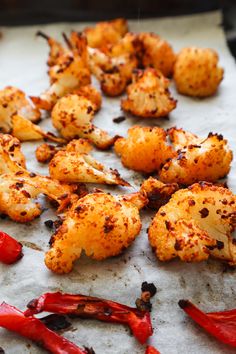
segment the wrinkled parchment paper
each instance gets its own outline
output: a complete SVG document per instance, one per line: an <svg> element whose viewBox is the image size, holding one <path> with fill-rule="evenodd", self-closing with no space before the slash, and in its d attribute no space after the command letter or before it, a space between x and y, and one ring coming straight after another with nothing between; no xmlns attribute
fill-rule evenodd
<svg viewBox="0 0 236 354"><path fill-rule="evenodd" d="M149 342L158 348L162 354L189 353L232 353L236 351L221 344L206 334L188 318L177 305L178 300L182 298L190 299L204 310L212 311L236 308L236 292L235 271L227 270L220 261L211 260L197 264L184 264L178 260L167 263L158 262L152 252L147 239L146 230L154 213L142 212L143 229L140 235L130 248L121 256L101 262L96 262L84 256L76 264L72 273L61 277L51 273L44 265L44 253L48 248L48 243L51 233L44 225L45 220L56 217L52 209L48 208L39 219L29 224L21 225L8 220L0 220L0 228L16 237L19 241L28 242L24 248L24 258L18 263L12 266L0 265L0 301L5 301L24 310L27 302L45 292L59 290L72 293L81 293L113 299L132 306L139 295L141 283L145 281L154 282L158 290L153 302L152 316L155 333ZM102 108L95 118L95 124L106 129L113 134L125 135L128 128L134 124L157 125L165 128L175 125L205 137L210 131L222 133L228 140L235 153L236 71L235 63L226 45L221 23L221 13L213 13L175 18L130 21L130 28L134 31L155 31L170 41L176 51L185 46L193 45L214 48L220 53L220 62L225 69L225 78L216 96L208 99L200 100L178 95L172 86L173 95L178 99L178 106L170 115L170 120L143 120L127 116L127 120L119 124L113 123L112 119L122 114L119 107L119 99L104 99ZM24 90L29 94L37 94L49 85L46 70L47 46L43 39L34 37L38 29L59 38L62 31L68 32L72 29L81 30L85 24L54 24L45 26L34 26L22 28L1 28L2 38L0 42L0 87L7 85L14 85ZM78 345L92 346L97 354L141 354L146 350L134 340L128 329L121 326L80 319L73 321L73 329L63 334ZM0 330L0 344L8 354L35 353L45 352L32 343L4 330ZM132 191L138 188L142 179L141 175L123 168L119 160L112 151L94 153L96 157L109 167L118 168L124 178L130 181L133 187ZM28 169L47 174L47 168L36 162L34 154L36 144L26 143L23 148L26 154ZM236 193L235 162L228 178L229 185ZM109 187L109 191L117 193L126 193L129 189ZM47 119L41 125L47 129L52 127Z"/></svg>

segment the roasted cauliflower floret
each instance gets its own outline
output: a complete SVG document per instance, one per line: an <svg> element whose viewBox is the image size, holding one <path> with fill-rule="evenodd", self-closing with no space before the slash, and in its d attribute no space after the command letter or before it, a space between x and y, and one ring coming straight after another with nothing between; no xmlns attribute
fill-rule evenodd
<svg viewBox="0 0 236 354"><path fill-rule="evenodd" d="M121 18L110 21L97 23L94 27L89 27L85 28L83 32L87 38L88 46L94 48L98 48L106 50L107 46L110 45L114 44L118 42L120 38L122 38L128 30L127 20Z"/></svg>
<svg viewBox="0 0 236 354"><path fill-rule="evenodd" d="M9 172L8 162L8 158L15 163L16 163L25 169L26 165L25 157L21 150L21 146L20 141L16 138L8 134L0 134L0 156L1 154L0 161L0 174L7 173ZM7 153L7 157L8 155L7 162L5 158L5 157Z"/></svg>
<svg viewBox="0 0 236 354"><path fill-rule="evenodd" d="M128 53L124 53L123 55L113 57L106 54L97 49L89 49L89 56L90 68L92 72L100 82L103 93L107 95L112 97L117 96L123 93L127 85L131 80L133 70L137 68L138 64L137 58L133 55Z"/></svg>
<svg viewBox="0 0 236 354"><path fill-rule="evenodd" d="M72 197L72 192L74 188L70 186L51 179L47 177L37 175L33 173L30 173L22 169L17 172L9 174L4 174L0 176L0 213L7 215L13 220L22 223L31 221L42 213L42 208L36 198L41 194L48 196L50 200L57 202L59 211L63 210L70 202Z"/></svg>
<svg viewBox="0 0 236 354"><path fill-rule="evenodd" d="M93 118L95 112L95 108L93 103L85 97L79 96L75 94L71 94L62 98L57 102L52 111L52 121L55 128L59 131L62 136L68 140L80 137L89 139L93 144L102 149L109 148L114 142L115 138L109 136L109 134L101 129L94 126L91 122Z"/></svg>
<svg viewBox="0 0 236 354"><path fill-rule="evenodd" d="M142 183L140 190L140 192L145 193L146 193L147 197L149 201L148 203L148 207L154 209L158 210L161 206L166 204L169 200L170 199L172 194L176 192L179 188L179 185L176 183L169 183L165 184L155 178L151 177L150 177Z"/></svg>
<svg viewBox="0 0 236 354"><path fill-rule="evenodd" d="M127 138L118 138L115 143L114 147L117 154L121 156L121 160L123 165L133 170L142 172L149 173L159 170L162 165L169 159L175 156L176 154L170 145L169 146L166 140L167 135L163 128L155 127L146 127L136 126L129 129Z"/></svg>
<svg viewBox="0 0 236 354"><path fill-rule="evenodd" d="M235 228L236 224L236 197L227 189L204 182L193 184L188 188L177 191L166 205L162 206L157 213L152 222L148 233L150 243L160 261L167 261L178 256L181 260L189 262L206 260L210 255L228 262L232 264L236 264L236 246L231 235Z"/></svg>
<svg viewBox="0 0 236 354"><path fill-rule="evenodd" d="M92 102L93 106L95 111L98 111L101 107L102 102L102 98L101 94L96 88L91 85L87 85L73 91L73 94L78 94L76 95L82 96L86 98Z"/></svg>
<svg viewBox="0 0 236 354"><path fill-rule="evenodd" d="M68 52L68 49L64 47L61 43L55 40L55 39L40 31L39 31L35 34L45 39L46 39L50 49L48 58L47 63L48 66L50 67L56 65L59 58Z"/></svg>
<svg viewBox="0 0 236 354"><path fill-rule="evenodd" d="M118 57L124 55L132 55L138 57L136 58L140 58L141 53L142 49L143 49L142 44L139 38L139 35L131 32L127 32L129 33L126 33L124 37L123 37L116 43L108 47L106 52L109 56L114 57Z"/></svg>
<svg viewBox="0 0 236 354"><path fill-rule="evenodd" d="M173 143L178 146L178 155L167 162L165 164L161 170L159 176L160 180L166 183L171 183L176 182L182 184L189 185L195 182L203 180L211 182L215 182L219 179L224 177L230 172L230 165L233 158L232 152L227 144L227 140L223 139L223 135L214 134L210 133L206 139L201 139L193 135L192 144L191 142L190 133L185 132L181 129L177 129L173 128L170 134L170 138L174 137ZM183 148L180 147L180 143L184 143ZM186 133L186 138L183 138ZM181 137L178 139L178 135Z"/></svg>
<svg viewBox="0 0 236 354"><path fill-rule="evenodd" d="M141 222L139 214L139 208L143 207L147 201L145 196L138 193L132 198L128 197L116 196L104 193L89 194L77 201L68 212L63 223L53 236L51 240L51 244L52 248L47 252L45 259L46 266L51 270L57 273L67 273L71 271L75 260L79 258L83 250L86 255L96 260L101 260L118 255L133 242L138 235L141 229Z"/></svg>
<svg viewBox="0 0 236 354"><path fill-rule="evenodd" d="M224 70L218 66L218 55L215 51L211 49L206 49L193 47L189 47L181 50L179 54L177 55L177 59L174 68L174 78L177 89L179 93L186 95L200 97L205 97L213 95L216 92L219 85L223 78Z"/></svg>
<svg viewBox="0 0 236 354"><path fill-rule="evenodd" d="M117 170L108 169L102 164L92 157L89 153L92 149L92 145L90 145L88 141L83 139L77 139L79 140L74 140L69 143L65 151L58 151L51 161L49 167L50 176L54 179L65 182L70 183L78 183L82 182L95 183L109 184L116 185L129 186L129 184L121 178Z"/></svg>
<svg viewBox="0 0 236 354"><path fill-rule="evenodd" d="M52 133L43 131L39 126L34 124L28 120L18 115L14 115L12 118L12 130L11 132L13 136L17 138L21 141L23 142L25 141L29 141L45 139L59 143L64 143L65 141L64 139L57 137Z"/></svg>
<svg viewBox="0 0 236 354"><path fill-rule="evenodd" d="M172 48L168 42L157 35L153 33L139 33L139 40L141 41L143 49L142 51L142 55L141 59L143 67L152 67L156 69L161 71L164 76L169 77L172 75L175 61L176 60L176 56Z"/></svg>
<svg viewBox="0 0 236 354"><path fill-rule="evenodd" d="M12 126L12 117L14 114L18 114L27 119L33 122L39 121L41 115L39 110L31 105L30 101L26 97L25 93L17 88L11 86L7 86L2 90L0 90L0 129L5 133L11 132Z"/></svg>
<svg viewBox="0 0 236 354"><path fill-rule="evenodd" d="M62 147L58 147L47 143L42 143L44 144L39 145L36 150L35 153L36 159L41 163L46 163L50 162L53 157L58 151L62 150Z"/></svg>
<svg viewBox="0 0 236 354"><path fill-rule="evenodd" d="M55 65L50 67L49 74L51 81L51 86L43 93L39 97L31 96L31 98L35 105L39 108L47 110L51 110L59 98L73 91L74 90L86 85L89 85L91 81L91 77L90 72L88 65L88 59L87 46L86 39L81 35L77 33L72 34L77 37L77 43L75 39L74 42L77 44L72 47L71 51L67 52L59 57Z"/></svg>
<svg viewBox="0 0 236 354"><path fill-rule="evenodd" d="M139 70L133 74L133 79L131 84L127 88L127 98L121 100L121 105L122 109L135 115L145 118L151 118L149 117L157 118L167 116L176 106L177 101L172 98L168 89L169 84L169 80L162 75L160 71L156 71L155 69L150 68L143 71Z"/></svg>

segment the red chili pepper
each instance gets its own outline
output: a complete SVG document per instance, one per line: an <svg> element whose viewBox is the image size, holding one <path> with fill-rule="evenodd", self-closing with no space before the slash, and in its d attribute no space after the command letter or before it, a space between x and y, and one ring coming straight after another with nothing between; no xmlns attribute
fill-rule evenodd
<svg viewBox="0 0 236 354"><path fill-rule="evenodd" d="M0 261L6 264L10 264L14 263L19 260L23 256L22 249L22 245L17 241L13 238L7 234L1 231L0 232Z"/></svg>
<svg viewBox="0 0 236 354"><path fill-rule="evenodd" d="M152 346L148 346L146 349L145 354L160 354L160 353L157 349Z"/></svg>
<svg viewBox="0 0 236 354"><path fill-rule="evenodd" d="M26 310L25 315L27 316L45 311L60 314L72 314L79 317L97 319L101 321L125 324L129 326L134 336L143 344L147 341L148 337L152 335L153 331L151 323L150 313L147 311L129 307L128 306L111 301L99 298L81 295L62 294L58 292L56 293L48 293L44 294L37 299L31 301L28 305L28 310Z"/></svg>
<svg viewBox="0 0 236 354"><path fill-rule="evenodd" d="M223 311L219 312L208 313L204 313L189 301L187 300L180 300L179 305L189 316L209 333L215 337L222 342L231 346L236 347L236 310Z"/></svg>
<svg viewBox="0 0 236 354"><path fill-rule="evenodd" d="M24 313L12 306L5 303L0 304L0 327L4 328L17 333L33 341L50 352L56 354L86 354L89 352L85 349L86 350L81 349L67 339L48 329L41 321L36 318L32 317L25 317Z"/></svg>

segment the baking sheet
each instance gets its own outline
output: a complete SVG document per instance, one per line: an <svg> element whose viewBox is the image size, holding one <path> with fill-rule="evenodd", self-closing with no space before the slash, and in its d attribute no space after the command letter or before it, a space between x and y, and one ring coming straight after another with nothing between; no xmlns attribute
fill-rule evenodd
<svg viewBox="0 0 236 354"><path fill-rule="evenodd" d="M57 217L51 209L47 209L40 218L28 224L20 225L8 220L0 220L0 228L6 232L15 236L18 240L30 242L38 246L38 251L29 247L24 247L24 258L18 263L12 266L0 265L0 301L5 301L23 310L28 301L45 292L60 290L66 292L88 294L113 299L133 306L140 293L140 286L143 281L154 282L158 290L153 302L152 316L155 333L149 342L158 348L162 354L191 353L232 353L236 351L222 345L199 329L178 307L177 303L180 298L190 299L204 310L214 311L226 308L236 308L236 291L235 272L226 269L224 264L218 261L212 260L198 264L184 264L177 260L167 263L159 263L152 253L147 239L146 230L154 213L142 212L143 229L140 235L130 248L121 256L101 262L96 262L84 256L76 264L72 273L64 276L59 276L52 273L44 266L44 253L48 248L48 242L51 234L44 225L45 220ZM95 124L106 129L112 134L126 135L126 130L134 124L151 125L159 125L165 128L175 125L204 136L211 131L222 133L228 140L235 153L236 72L235 63L227 48L221 24L222 20L220 12L175 18L130 21L131 31L155 31L171 42L175 50L188 45L211 47L220 53L220 62L225 69L225 77L216 96L204 100L194 99L178 95L172 86L171 91L178 100L177 108L171 113L169 120L142 120L127 116L127 120L119 124L113 123L112 119L122 114L119 107L119 99L104 99L103 107L94 120ZM72 29L81 30L86 24L52 24L54 25L11 28L1 28L2 36L0 43L0 87L13 84L24 90L29 94L37 94L47 87L46 62L48 50L46 43L41 39L34 36L39 29L59 39L62 31L68 32ZM65 336L79 345L92 346L97 354L140 354L146 350L134 340L126 327L85 320L73 320L73 329L64 333ZM17 353L45 353L42 349L38 348L32 343L4 330L0 330L0 344L8 354ZM143 177L139 174L123 168L119 160L112 151L107 152L95 152L95 156L108 166L118 168L124 178L130 181L133 187L131 191L137 190ZM36 162L34 155L35 144L25 143L23 149L26 154L28 169L46 174L48 169ZM234 162L228 179L229 186L236 192L235 164ZM130 189L110 187L106 189L116 193L125 193ZM41 125L47 129L51 128L49 120L45 120Z"/></svg>

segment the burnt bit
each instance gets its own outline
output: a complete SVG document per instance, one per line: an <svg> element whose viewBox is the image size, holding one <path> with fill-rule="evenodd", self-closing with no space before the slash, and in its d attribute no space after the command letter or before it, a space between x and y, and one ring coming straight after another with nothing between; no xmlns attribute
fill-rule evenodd
<svg viewBox="0 0 236 354"><path fill-rule="evenodd" d="M220 250L224 248L224 242L220 241L217 240L216 243L216 247L219 251Z"/></svg>
<svg viewBox="0 0 236 354"><path fill-rule="evenodd" d="M184 309L190 306L190 302L188 300L184 300L182 299L180 300L179 300L178 304L181 309Z"/></svg>
<svg viewBox="0 0 236 354"><path fill-rule="evenodd" d="M84 347L84 348L86 352L86 354L95 354L95 350L94 352L93 348Z"/></svg>
<svg viewBox="0 0 236 354"><path fill-rule="evenodd" d="M201 218L206 218L209 214L209 210L206 208L204 208L200 210L199 213L201 214Z"/></svg>
<svg viewBox="0 0 236 354"><path fill-rule="evenodd" d="M178 251L182 250L181 243L180 241L176 240L174 247L176 251Z"/></svg>
<svg viewBox="0 0 236 354"><path fill-rule="evenodd" d="M36 175L34 172L30 172L29 177L33 178L37 176Z"/></svg>
<svg viewBox="0 0 236 354"><path fill-rule="evenodd" d="M194 200L191 199L189 200L188 201L189 206L194 206L196 204Z"/></svg>
<svg viewBox="0 0 236 354"><path fill-rule="evenodd" d="M126 120L126 117L124 116L118 116L120 117L113 118L113 122L118 124L119 123L120 123Z"/></svg>
<svg viewBox="0 0 236 354"><path fill-rule="evenodd" d="M170 222L166 220L165 223L166 228L169 232L171 229L171 223Z"/></svg>
<svg viewBox="0 0 236 354"><path fill-rule="evenodd" d="M93 107L91 106L90 105L87 109L87 114L89 114L93 111Z"/></svg>
<svg viewBox="0 0 236 354"><path fill-rule="evenodd" d="M152 303L151 305L150 299L155 295L157 291L156 287L153 283L143 282L141 288L141 298L138 298L135 303L137 308L138 309L142 311L148 311L150 312L152 308Z"/></svg>
<svg viewBox="0 0 236 354"><path fill-rule="evenodd" d="M59 219L53 220L55 221L51 220L46 220L44 223L47 228L51 230L55 231L62 225L63 221L60 217Z"/></svg>
<svg viewBox="0 0 236 354"><path fill-rule="evenodd" d="M109 216L105 217L105 222L103 227L104 233L108 233L114 229L114 219L113 221L112 216Z"/></svg>
<svg viewBox="0 0 236 354"><path fill-rule="evenodd" d="M71 324L64 315L54 314L52 314L39 319L41 320L40 321L44 323L45 326L51 330L55 331L59 331L67 329L71 327Z"/></svg>

